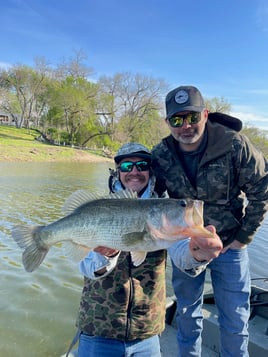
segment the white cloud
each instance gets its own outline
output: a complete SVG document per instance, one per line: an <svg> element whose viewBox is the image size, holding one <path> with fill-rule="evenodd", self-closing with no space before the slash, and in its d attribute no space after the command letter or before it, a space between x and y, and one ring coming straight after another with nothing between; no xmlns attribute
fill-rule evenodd
<svg viewBox="0 0 268 357"><path fill-rule="evenodd" d="M263 95L267 95L268 93L268 89L262 88L264 89L253 89L246 91L250 94Z"/></svg>
<svg viewBox="0 0 268 357"><path fill-rule="evenodd" d="M261 129L268 130L268 116L266 116L258 115L246 110L235 110L237 111L232 111L230 114L235 117L239 118L244 124L248 126L252 126Z"/></svg>

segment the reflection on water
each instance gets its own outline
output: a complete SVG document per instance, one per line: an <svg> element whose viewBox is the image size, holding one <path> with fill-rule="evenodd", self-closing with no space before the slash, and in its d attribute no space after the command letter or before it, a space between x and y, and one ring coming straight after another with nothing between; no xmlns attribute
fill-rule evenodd
<svg viewBox="0 0 268 357"><path fill-rule="evenodd" d="M61 208L66 198L77 189L83 189L107 193L108 168L112 165L108 163L87 164L81 163L74 164L38 163L0 163L0 265L1 269L0 292L0 336L1 356L10 357L58 357L66 351L75 332L75 321L79 303L83 280L77 269L77 265L64 255L61 247L52 247L41 266L34 273L26 273L21 263L21 251L10 236L12 226L18 224L31 224L38 225L47 224L61 217ZM266 258L268 254L267 232L268 228L267 223L259 231L254 241L250 246L252 276L268 276ZM167 279L168 293L172 294L170 283L170 265L167 269Z"/></svg>

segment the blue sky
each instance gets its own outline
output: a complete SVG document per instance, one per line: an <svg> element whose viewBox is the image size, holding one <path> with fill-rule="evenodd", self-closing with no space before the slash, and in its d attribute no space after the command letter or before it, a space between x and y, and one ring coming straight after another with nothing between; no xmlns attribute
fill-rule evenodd
<svg viewBox="0 0 268 357"><path fill-rule="evenodd" d="M197 86L206 98L222 97L232 105L232 113L248 124L268 130L268 2L263 0L85 0L5 0L0 2L0 42L1 46L0 65L5 66L19 63L34 66L34 58L42 56L52 65L60 62L63 58L67 59L74 55L74 51L82 50L87 56L87 65L93 68L96 80L100 75L112 75L118 72L128 71L166 80L172 89L180 85L191 84Z"/></svg>

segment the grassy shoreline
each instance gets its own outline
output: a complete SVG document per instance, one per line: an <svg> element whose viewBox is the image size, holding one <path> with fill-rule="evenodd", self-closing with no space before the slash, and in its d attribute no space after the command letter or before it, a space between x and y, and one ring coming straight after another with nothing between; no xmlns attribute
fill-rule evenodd
<svg viewBox="0 0 268 357"><path fill-rule="evenodd" d="M35 130L19 129L3 125L0 125L0 162L106 162L104 161L111 162L112 160L106 157L92 153L86 151L68 147L63 147L51 145L39 142L35 138L39 135Z"/></svg>

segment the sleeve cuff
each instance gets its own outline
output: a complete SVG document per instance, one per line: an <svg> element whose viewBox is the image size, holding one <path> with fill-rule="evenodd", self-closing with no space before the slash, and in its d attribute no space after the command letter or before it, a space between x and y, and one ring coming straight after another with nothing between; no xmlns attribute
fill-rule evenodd
<svg viewBox="0 0 268 357"><path fill-rule="evenodd" d="M114 257L109 258L98 253L93 251L88 254L88 256L79 263L79 269L81 273L82 274L88 278L96 280L101 278L107 275L113 270L116 265L118 260L119 254L118 254ZM104 268L106 268L106 272L104 274L100 275L94 275L96 274L94 273Z"/></svg>
<svg viewBox="0 0 268 357"><path fill-rule="evenodd" d="M247 232L242 229L240 229L236 234L234 237L234 240L236 240L240 242L241 243L245 244L249 244L252 240L252 236L249 235L248 232Z"/></svg>
<svg viewBox="0 0 268 357"><path fill-rule="evenodd" d="M210 261L200 262L193 258L190 251L189 246L189 239L187 240L183 240L176 243L171 246L168 250L170 257L172 260L175 266L188 275L192 276L196 276L198 275L205 270Z"/></svg>

